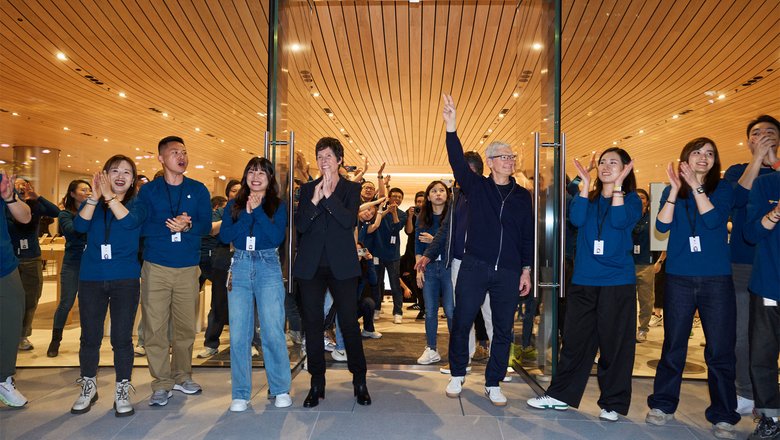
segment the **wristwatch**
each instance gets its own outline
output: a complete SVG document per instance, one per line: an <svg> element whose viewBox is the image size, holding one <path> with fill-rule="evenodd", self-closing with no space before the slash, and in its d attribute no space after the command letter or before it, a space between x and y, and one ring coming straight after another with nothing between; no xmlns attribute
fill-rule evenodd
<svg viewBox="0 0 780 440"><path fill-rule="evenodd" d="M700 194L704 194L705 192L705 188L704 190L703 186L700 186L696 188L696 192Z"/></svg>

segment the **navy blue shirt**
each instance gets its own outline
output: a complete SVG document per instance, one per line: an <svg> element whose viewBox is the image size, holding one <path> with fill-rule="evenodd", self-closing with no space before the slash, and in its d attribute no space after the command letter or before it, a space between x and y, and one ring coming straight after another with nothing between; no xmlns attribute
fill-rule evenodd
<svg viewBox="0 0 780 440"><path fill-rule="evenodd" d="M734 204L731 214L732 229L730 236L730 240L731 262L739 264L753 264L755 251L755 246L746 241L743 232L747 216L747 208L749 195L749 191L738 183L748 164L746 163L733 165L726 170L723 179L730 183L734 190ZM759 176L770 174L774 172L770 167L761 167L759 170Z"/></svg>
<svg viewBox="0 0 780 440"><path fill-rule="evenodd" d="M415 255L423 255L425 251L428 247L430 243L422 243L419 239L421 233L428 233L435 236L441 224L441 220L442 216L440 215L433 214L431 225L426 227L420 226L419 216L415 226L414 242L415 246ZM436 255L432 255L430 259L435 260L441 259L441 251Z"/></svg>
<svg viewBox="0 0 780 440"><path fill-rule="evenodd" d="M372 220L368 221L364 221L360 220L358 224L358 242L362 243L363 247L367 249L373 254L375 248L375 244L376 230L372 233L368 233L368 228L375 222Z"/></svg>
<svg viewBox="0 0 780 440"><path fill-rule="evenodd" d="M141 230L147 215L144 205L135 198L125 205L129 212L123 219L116 219L110 209L101 202L96 206L91 220L86 220L79 215L75 216L73 223L75 232L87 233L87 244L81 262L79 279L87 281L101 281L131 279L136 279L140 277L140 263L137 257L140 239ZM101 245L111 244L111 259L104 259ZM82 202L81 210L87 204Z"/></svg>
<svg viewBox="0 0 780 440"><path fill-rule="evenodd" d="M656 219L656 229L662 233L670 231L667 248L666 273L683 276L714 276L731 275L731 270L728 240L727 222L733 203L733 189L727 181L721 180L709 198L714 208L703 215L699 214L694 196L690 195L687 199L677 198L674 207L673 221L668 225ZM692 252L689 238L696 235L700 238L701 252ZM664 189L659 205L663 208L669 194L670 187Z"/></svg>
<svg viewBox="0 0 780 440"><path fill-rule="evenodd" d="M23 202L20 200L16 203L27 203L30 208L32 217L31 221L26 224L21 224L15 221L9 210L5 208L7 226L14 252L17 257L24 259L41 257L41 250L38 239L39 234L40 220L42 216L56 218L60 211L58 207L39 195L38 199Z"/></svg>
<svg viewBox="0 0 780 440"><path fill-rule="evenodd" d="M624 195L624 204L620 206L612 206L612 199L601 196L592 201L578 195L572 201L570 209L570 219L573 225L578 228L576 254L572 282L579 285L596 286L612 286L636 284L635 268L632 256L633 243L632 232L641 215L642 206L641 201L634 191ZM595 240L603 240L603 255L594 255Z"/></svg>
<svg viewBox="0 0 780 440"><path fill-rule="evenodd" d="M650 215L649 210L645 213L644 213L637 223L632 232L632 237L634 249L632 250L633 254L634 264L639 265L648 265L653 264L653 257L650 251L650 235L651 231L650 222Z"/></svg>
<svg viewBox="0 0 780 440"><path fill-rule="evenodd" d="M78 263L80 262L87 243L87 235L76 231L74 225L74 220L77 215L67 210L61 210L58 216L58 221L60 230L66 241L63 262Z"/></svg>
<svg viewBox="0 0 780 440"><path fill-rule="evenodd" d="M244 209L240 210L237 220L233 221L232 210L236 200L230 200L224 210L219 236L220 241L232 243L235 249L246 250L246 239L250 236L255 237L255 250L274 249L278 248L284 240L287 221L287 211L285 203L281 201L271 220L260 205L249 214Z"/></svg>
<svg viewBox="0 0 780 440"><path fill-rule="evenodd" d="M765 228L761 223L763 217L777 206L780 195L780 172L773 173L758 177L754 182L749 195L749 201L747 207L747 220L744 231L744 235L748 243L757 244L752 272L749 287L751 293L780 302L780 225L774 227L771 231Z"/></svg>
<svg viewBox="0 0 780 440"><path fill-rule="evenodd" d="M212 214L209 192L203 184L185 176L182 183L178 185L168 185L164 178L155 179L142 187L138 197L140 203L143 203L148 214L146 222L143 226L142 235L146 238L144 242L143 260L166 267L179 268L197 266L200 260L200 251L201 237L210 233ZM192 227L188 232L181 232L181 242L173 242L171 232L166 225L166 220L174 218L184 212L191 217Z"/></svg>
<svg viewBox="0 0 780 440"><path fill-rule="evenodd" d="M371 251L374 256L386 261L396 261L400 260L400 231L404 228L407 218L407 214L399 209L397 213L399 219L399 223L394 223L392 214L387 213L382 220L374 235L374 246L376 248Z"/></svg>
<svg viewBox="0 0 780 440"><path fill-rule="evenodd" d="M0 221L0 277L5 277L16 269L18 265L18 260L15 255L8 230L8 226L6 222ZM0 197L0 207L5 211L6 207L6 201ZM5 177L0 173L0 182ZM21 203L20 200L14 203Z"/></svg>

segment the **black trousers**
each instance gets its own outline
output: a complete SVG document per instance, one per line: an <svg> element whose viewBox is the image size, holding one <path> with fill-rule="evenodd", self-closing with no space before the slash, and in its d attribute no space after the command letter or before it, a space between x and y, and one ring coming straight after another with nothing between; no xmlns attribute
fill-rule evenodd
<svg viewBox="0 0 780 440"><path fill-rule="evenodd" d="M366 363L359 326L357 319L357 302L354 298L358 283L358 277L341 280L335 279L329 267L319 267L313 279L308 280L298 279L301 290L302 315L303 327L306 338L306 352L308 361L308 370L311 375L311 385L325 387L324 327L324 318L323 313L325 292L329 290L334 300L334 304L344 340L347 353L349 371L353 374L353 384L357 385L366 383Z"/></svg>
<svg viewBox="0 0 780 440"><path fill-rule="evenodd" d="M220 344L220 337L225 326L229 324L228 299L228 294L226 285L228 276L228 271L220 268L211 268L212 292L210 308L207 319L207 327L204 334L204 346L214 349L218 348Z"/></svg>
<svg viewBox="0 0 780 440"><path fill-rule="evenodd" d="M750 373L756 410L762 415L768 417L780 417L780 393L777 382L778 357L780 353L780 306L764 306L763 298L754 294L750 294L749 344L750 356Z"/></svg>
<svg viewBox="0 0 780 440"><path fill-rule="evenodd" d="M630 406L632 387L632 373L635 351L636 292L634 284L615 286L584 286L573 284L568 294L564 340L556 373L546 394L578 408L587 383L597 350L600 350L597 375L601 394L598 403L601 408L626 415Z"/></svg>

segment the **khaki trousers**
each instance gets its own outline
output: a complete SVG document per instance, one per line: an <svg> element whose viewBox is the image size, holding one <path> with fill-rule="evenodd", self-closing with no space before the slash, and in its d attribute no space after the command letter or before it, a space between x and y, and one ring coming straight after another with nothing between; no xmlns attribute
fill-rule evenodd
<svg viewBox="0 0 780 440"><path fill-rule="evenodd" d="M153 391L162 390L170 391L175 384L191 379L191 364L195 334L199 287L198 281L199 267L172 268L159 265L147 261L143 263L142 274L141 299L144 328L144 342L150 373L153 377L152 386ZM172 322L172 339L168 337L169 322Z"/></svg>

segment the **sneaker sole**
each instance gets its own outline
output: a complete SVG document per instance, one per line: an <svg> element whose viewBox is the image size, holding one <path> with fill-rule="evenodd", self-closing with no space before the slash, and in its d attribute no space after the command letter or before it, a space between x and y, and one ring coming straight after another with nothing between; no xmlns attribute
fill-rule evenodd
<svg viewBox="0 0 780 440"><path fill-rule="evenodd" d="M456 398L460 397L461 392L454 393L445 391L446 396L450 398Z"/></svg>
<svg viewBox="0 0 780 440"><path fill-rule="evenodd" d="M422 362L419 360L417 360L417 363L421 365L430 365L432 364L441 362L441 358L439 358L439 359Z"/></svg>
<svg viewBox="0 0 780 440"><path fill-rule="evenodd" d="M617 422L618 420L618 418L615 418L615 419L599 416L599 419L603 421L610 422Z"/></svg>
<svg viewBox="0 0 780 440"><path fill-rule="evenodd" d="M173 390L181 392L188 395L194 395L202 393L202 389L198 388L200 389L193 391L188 391L183 387L177 384L173 386Z"/></svg>
<svg viewBox="0 0 780 440"><path fill-rule="evenodd" d="M528 403L528 406L535 409L542 410L547 410L551 409L559 411L565 411L569 409L568 405L564 406L560 405L540 406L535 406Z"/></svg>
<svg viewBox="0 0 780 440"><path fill-rule="evenodd" d="M98 396L97 391L91 400L89 404L86 408L82 409L75 409L71 408L70 412L72 413L70 414L83 414L90 411L91 408L95 403L98 399Z"/></svg>
<svg viewBox="0 0 780 440"><path fill-rule="evenodd" d="M488 398L493 405L496 406L502 407L507 405L507 402L497 402L489 399L489 396Z"/></svg>
<svg viewBox="0 0 780 440"><path fill-rule="evenodd" d="M118 411L117 410L116 404L115 402L113 407L115 411L115 417L125 417L134 415L135 412L133 407L132 409L131 407L130 411L122 413Z"/></svg>
<svg viewBox="0 0 780 440"><path fill-rule="evenodd" d="M23 402L25 403L18 404L14 402L12 402L0 395L0 401L7 406L13 408L21 408L25 406L28 402L28 401Z"/></svg>
<svg viewBox="0 0 780 440"><path fill-rule="evenodd" d="M665 419L650 418L646 417L645 422L652 425L657 426L663 426L667 424L670 421L674 420L674 418Z"/></svg>

